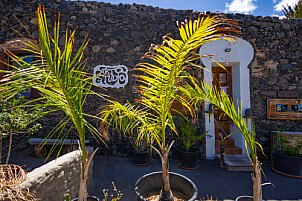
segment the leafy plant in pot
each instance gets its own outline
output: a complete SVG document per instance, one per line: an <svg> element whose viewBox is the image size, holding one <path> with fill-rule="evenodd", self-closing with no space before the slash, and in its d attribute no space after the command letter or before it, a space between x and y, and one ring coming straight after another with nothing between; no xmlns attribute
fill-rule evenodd
<svg viewBox="0 0 302 201"><path fill-rule="evenodd" d="M92 78L90 74L84 72L85 63L82 60L84 50L88 43L86 38L77 51L73 52L75 36L75 31L69 32L68 27L66 30L64 49L60 49L59 40L59 16L58 21L54 26L52 37L48 30L45 10L39 6L36 12L38 22L39 34L39 42L27 40L21 41L27 48L21 49L33 54L36 58L35 62L29 63L18 57L8 50L6 52L19 66L11 66L15 71L0 71L7 74L0 82L0 97L7 99L24 90L30 88L36 89L40 93L42 97L24 103L21 107L28 107L33 109L41 107L49 108L49 110L39 113L37 118L43 117L52 112L62 111L66 115L59 123L49 134L45 140L44 143L58 131L58 139L53 148L57 147L66 137L73 128L76 129L79 137L81 154L82 162L81 160L80 184L78 201L87 201L87 190L88 172L93 156L97 150L89 156L86 150L85 141L86 136L85 129L89 130L94 136L101 139L101 134L85 118L95 116L83 113L83 106L88 95L95 94L91 89L92 85ZM71 125L66 133L64 129Z"/></svg>
<svg viewBox="0 0 302 201"><path fill-rule="evenodd" d="M208 132L208 131L205 133L200 135L196 135L197 127L194 126L190 120L184 117L183 118L179 116L178 120L180 128L180 138L182 142L182 146L178 148L177 152L178 152L179 157L180 161L180 167L184 169L198 169L199 150L196 146L197 142L198 142L203 138L205 137Z"/></svg>
<svg viewBox="0 0 302 201"><path fill-rule="evenodd" d="M136 130L129 135L129 137L130 141L134 149L133 151L134 157L134 164L136 165L143 166L148 164L148 151L149 146L145 139L141 138L138 138L138 134Z"/></svg>
<svg viewBox="0 0 302 201"><path fill-rule="evenodd" d="M278 173L289 177L298 178L302 179L302 136L292 132L284 132L280 130L274 135L274 139L275 145L274 143L275 150L272 150L272 155L273 165L272 170L273 170Z"/></svg>
<svg viewBox="0 0 302 201"><path fill-rule="evenodd" d="M163 45L151 45L150 52L146 53L144 58L152 60L150 63L146 62L137 65L136 71L138 71L137 79L140 84L138 87L140 98L135 106L129 103L123 104L113 100L111 102L100 114L102 119L109 124L117 125L123 128L129 127L138 129L138 139L145 139L148 144L159 154L162 164L161 179L162 183L159 198L160 201L170 201L174 200L172 192L173 188L170 184L169 173L169 163L168 156L171 148L174 142L167 144L166 135L168 129L177 134L171 111L173 111L172 105L174 101L178 101L188 112L195 119L195 112L191 103L184 98L179 93L180 84L186 80L189 76L188 70L190 66L195 65L193 62L201 57L196 57L195 52L198 47L209 41L225 39L226 40L234 40L221 32L225 31L236 32L237 23L218 17L220 16L210 17L212 16L199 15L198 20L190 20L179 24L180 40L175 40L168 36L163 37ZM153 146L155 143L159 147L158 149ZM187 200L195 199L194 195ZM150 186L150 191L155 190ZM132 123L128 124L130 118ZM148 192L139 192L143 194Z"/></svg>

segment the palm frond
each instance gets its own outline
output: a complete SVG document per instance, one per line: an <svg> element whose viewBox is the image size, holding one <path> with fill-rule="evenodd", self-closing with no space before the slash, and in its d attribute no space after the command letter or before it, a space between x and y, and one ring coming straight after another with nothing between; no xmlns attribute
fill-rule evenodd
<svg viewBox="0 0 302 201"><path fill-rule="evenodd" d="M286 6L287 7L283 6L283 10L282 10L284 14L287 18L302 18L302 0L300 0L293 6L288 5Z"/></svg>

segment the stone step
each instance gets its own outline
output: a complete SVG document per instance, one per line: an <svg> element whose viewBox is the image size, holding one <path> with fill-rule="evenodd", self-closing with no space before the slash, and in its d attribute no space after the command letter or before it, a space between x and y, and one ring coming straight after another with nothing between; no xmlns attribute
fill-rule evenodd
<svg viewBox="0 0 302 201"><path fill-rule="evenodd" d="M225 155L224 160L225 166L224 168L228 171L252 171L252 167L250 162L247 156L239 155ZM220 154L216 154L216 158L220 165Z"/></svg>

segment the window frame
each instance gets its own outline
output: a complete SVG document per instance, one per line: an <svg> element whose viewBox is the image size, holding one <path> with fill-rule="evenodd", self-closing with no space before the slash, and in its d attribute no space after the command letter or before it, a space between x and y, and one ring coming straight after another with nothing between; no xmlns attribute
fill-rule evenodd
<svg viewBox="0 0 302 201"><path fill-rule="evenodd" d="M7 70L7 71L11 70L6 64L7 62L8 64L11 60L7 54L3 51L0 51L0 59L2 62L0 62L0 70ZM21 56L32 55L33 57L33 59L31 60L35 61L36 59L36 58L33 53L27 51L21 50L8 50L17 56ZM27 99L34 99L42 97L42 96L39 92L39 91L33 88L31 88L30 91L29 96L23 96ZM0 73L0 80L4 78L5 73ZM5 63L2 63L3 61Z"/></svg>

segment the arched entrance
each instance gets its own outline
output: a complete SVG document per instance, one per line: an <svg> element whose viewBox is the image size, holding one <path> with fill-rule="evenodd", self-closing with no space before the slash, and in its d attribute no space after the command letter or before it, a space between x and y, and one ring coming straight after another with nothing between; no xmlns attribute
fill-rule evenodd
<svg viewBox="0 0 302 201"><path fill-rule="evenodd" d="M222 86L221 90L225 90L230 89L229 92L236 106L237 104L237 99L239 104L242 103L243 112L251 107L250 104L250 75L248 67L253 58L254 54L254 50L251 44L245 40L239 38L236 42L232 43L225 40L220 40L212 41L207 43L201 47L199 53L202 55L216 55L211 57L212 59L218 62L224 66L229 68L231 72L230 77L231 81L230 82L232 87L226 86ZM219 67L216 63L212 61L207 58L200 59L207 70L204 71L204 82L208 82L211 87L213 80L212 70ZM215 158L215 137L211 137L206 139L206 156L209 160ZM208 135L215 136L215 127L214 114L209 115L207 113L205 116L205 129L209 131ZM235 146L242 149L242 154L246 155L245 145L244 139L241 133L237 132L238 133L233 134L230 138L234 140ZM236 125L230 122L229 129L230 134L231 133L237 130ZM221 80L225 80L223 73L221 73ZM249 118L245 119L250 122ZM216 127L216 133L217 131L217 125Z"/></svg>

